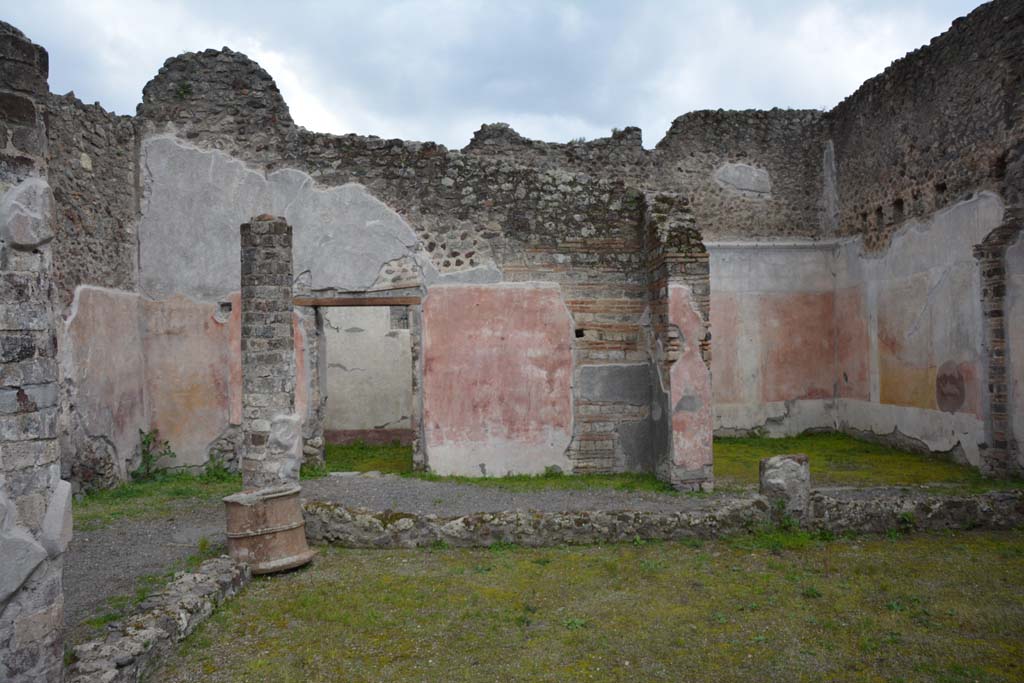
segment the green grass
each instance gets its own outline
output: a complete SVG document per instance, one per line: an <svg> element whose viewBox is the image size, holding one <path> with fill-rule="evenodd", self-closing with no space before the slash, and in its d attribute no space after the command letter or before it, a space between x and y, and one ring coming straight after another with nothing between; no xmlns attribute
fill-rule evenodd
<svg viewBox="0 0 1024 683"><path fill-rule="evenodd" d="M583 489L606 488L629 491L649 491L672 492L672 488L649 474L628 473L608 475L567 475L552 471L537 475L518 475L486 478L478 477L443 476L413 471L412 448L397 443L378 446L358 442L346 445L328 444L324 453L328 471L348 471L393 473L427 480L466 483L512 491L531 491L549 489Z"/></svg>
<svg viewBox="0 0 1024 683"><path fill-rule="evenodd" d="M327 444L325 448L325 458L328 471L378 471L384 473L408 473L413 471L412 452L411 446L405 446L396 442L388 445L368 445L362 442L358 442L351 444Z"/></svg>
<svg viewBox="0 0 1024 683"><path fill-rule="evenodd" d="M778 454L803 453L810 457L812 486L842 485L859 486L940 484L966 492L976 492L998 488L1016 488L1024 486L1021 480L987 480L974 468L956 463L937 455L923 455L862 441L836 432L778 439L762 438L716 438L714 444L716 489L729 491L758 485L758 460ZM433 481L450 481L514 491L532 491L548 489L585 489L608 488L621 490L671 492L672 488L649 474L628 473L605 475L565 475L554 473L489 478L448 476L413 472L412 447L399 445L375 446L358 443L344 446L329 444L327 448L327 469L331 471L376 471L401 474Z"/></svg>
<svg viewBox="0 0 1024 683"><path fill-rule="evenodd" d="M812 486L848 485L854 486L944 484L970 491L976 491L1024 485L1022 481L985 479L975 468L955 463L938 455L917 454L863 441L839 433L824 433L777 439L761 438L716 438L714 444L714 470L717 485L754 486L758 481L758 464L760 459L780 454L801 453L809 456Z"/></svg>
<svg viewBox="0 0 1024 683"><path fill-rule="evenodd" d="M325 548L308 569L257 580L186 640L149 680L175 682L202 680L212 683L255 681L646 681L1016 681L1024 678L1024 581L1024 530L1000 532L970 532L824 541L807 535L775 532L706 543L647 543L539 549L505 546L498 549L349 550Z"/></svg>
<svg viewBox="0 0 1024 683"><path fill-rule="evenodd" d="M136 519L164 517L192 503L211 503L242 488L240 475L218 473L214 476L196 475L185 472L165 472L157 475L151 480L126 483L112 489L91 492L73 503L74 524L77 530L87 530L100 528L120 519L132 518Z"/></svg>

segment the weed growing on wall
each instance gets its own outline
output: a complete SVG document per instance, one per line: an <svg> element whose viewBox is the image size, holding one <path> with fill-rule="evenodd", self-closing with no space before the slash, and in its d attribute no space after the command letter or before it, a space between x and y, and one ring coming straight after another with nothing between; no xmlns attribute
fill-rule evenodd
<svg viewBox="0 0 1024 683"><path fill-rule="evenodd" d="M145 432L140 429L140 444L139 448L140 462L139 467L130 474L133 481L149 481L154 479L167 468L158 465L161 460L167 458L172 459L176 456L167 441L160 441L156 429Z"/></svg>

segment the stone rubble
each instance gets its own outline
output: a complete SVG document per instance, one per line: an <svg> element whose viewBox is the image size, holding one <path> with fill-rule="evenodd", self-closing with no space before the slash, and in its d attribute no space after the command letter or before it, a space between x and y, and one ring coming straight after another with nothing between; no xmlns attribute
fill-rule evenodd
<svg viewBox="0 0 1024 683"><path fill-rule="evenodd" d="M179 572L168 586L143 602L139 612L119 622L109 624L107 636L76 646L73 651L74 661L67 669L66 683L137 683L153 666L157 659L190 634L223 602L237 594L252 578L247 566L235 563L225 556L204 561L194 572Z"/></svg>
<svg viewBox="0 0 1024 683"><path fill-rule="evenodd" d="M654 540L708 539L750 532L776 523L774 504L763 495L709 498L705 507L676 512L598 511L551 512L531 510L516 510L449 517L441 515L369 510L326 501L307 501L304 506L307 536L310 542L353 548L411 548L443 543L455 547L485 547L498 543L512 543L529 547L540 547ZM804 515L797 518L802 528L815 531L869 533L912 530L927 531L982 528L1003 529L1024 525L1024 491L994 492L971 496L948 496L923 493L909 488L876 489L867 494L837 490L814 491L809 497Z"/></svg>

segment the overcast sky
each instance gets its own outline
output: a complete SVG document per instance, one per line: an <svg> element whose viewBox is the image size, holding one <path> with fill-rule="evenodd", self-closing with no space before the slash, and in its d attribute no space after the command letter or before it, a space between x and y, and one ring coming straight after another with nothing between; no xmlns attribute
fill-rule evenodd
<svg viewBox="0 0 1024 683"><path fill-rule="evenodd" d="M627 0L611 1L453 0L290 1L222 0L37 0L8 3L0 15L50 51L50 89L61 94L73 90L81 99L123 114L134 113L144 84L154 76L165 59L182 52L227 46L253 57L275 78L298 124L319 132L368 134L440 142L455 149L464 146L481 123L505 121L527 137L553 141L606 136L612 127L641 126L648 148L657 143L676 116L692 110L714 108L830 108L896 59L926 43L980 3L976 0Z"/></svg>

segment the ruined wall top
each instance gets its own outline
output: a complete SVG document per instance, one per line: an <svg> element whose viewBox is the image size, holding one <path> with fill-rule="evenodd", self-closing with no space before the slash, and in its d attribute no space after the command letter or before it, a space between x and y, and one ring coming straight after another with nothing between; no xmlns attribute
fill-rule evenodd
<svg viewBox="0 0 1024 683"><path fill-rule="evenodd" d="M138 115L150 121L167 123L186 131L190 138L231 129L239 145L260 151L272 146L296 128L288 108L273 78L254 61L245 55L225 47L220 50L209 49L201 52L188 52L166 60L159 72L144 88L142 101L137 110Z"/></svg>
<svg viewBox="0 0 1024 683"><path fill-rule="evenodd" d="M466 222L509 230L523 240L552 233L547 224L554 224L559 237L590 230L589 221L562 222L555 209L561 187L579 185L594 193L606 182L647 192L669 192L688 196L699 231L709 240L831 237L864 234L869 247L882 248L900 222L950 203L968 191L991 188L1007 197L1018 191L1010 180L1023 173L1024 65L1024 5L1014 0L995 0L957 21L949 31L899 60L832 110L698 111L679 116L654 149L643 149L640 130L631 126L594 140L551 143L528 139L505 124L484 124L462 150L449 150L440 144L356 135L322 135L296 125L272 77L252 59L227 48L186 53L169 59L145 87L134 123L137 135L169 131L199 147L220 149L266 172L287 167L305 171L324 187L359 182L422 229L427 243L450 229L464 230ZM99 121L53 99L56 132ZM519 197L522 172L535 179L527 197ZM134 142L122 131L112 155ZM126 223L130 212L122 210L117 219ZM462 243L453 253L473 249Z"/></svg>
<svg viewBox="0 0 1024 683"><path fill-rule="evenodd" d="M1009 203L1020 202L1022 176L1010 183L1015 158L1019 165L1024 141L1024 4L1016 0L995 0L954 21L950 29L921 48L896 61L882 73L869 80L828 114L836 154L840 217L839 224L841 234L863 234L868 248L883 248L904 219L921 216L962 199L968 193L988 189L1000 192Z"/></svg>

